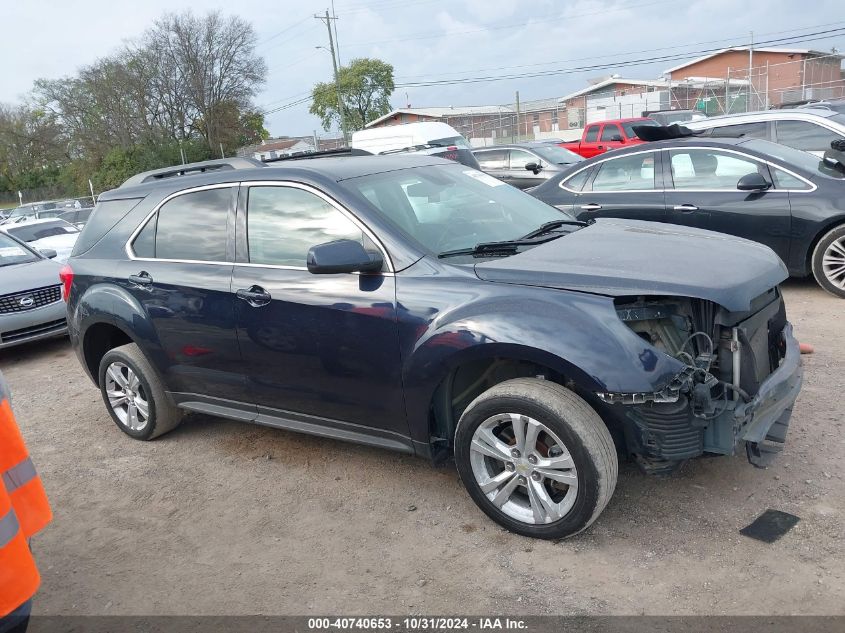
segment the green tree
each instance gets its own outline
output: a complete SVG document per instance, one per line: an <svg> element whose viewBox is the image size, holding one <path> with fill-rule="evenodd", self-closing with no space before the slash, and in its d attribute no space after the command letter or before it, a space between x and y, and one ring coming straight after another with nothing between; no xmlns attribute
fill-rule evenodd
<svg viewBox="0 0 845 633"><path fill-rule="evenodd" d="M357 58L339 69L337 87L334 82L316 84L312 90L312 101L310 112L320 118L324 129L329 130L333 123L339 125L341 121L337 90L339 86L344 118L347 130L352 131L361 129L369 122L391 111L389 98L395 87L393 66L378 59L366 58Z"/></svg>

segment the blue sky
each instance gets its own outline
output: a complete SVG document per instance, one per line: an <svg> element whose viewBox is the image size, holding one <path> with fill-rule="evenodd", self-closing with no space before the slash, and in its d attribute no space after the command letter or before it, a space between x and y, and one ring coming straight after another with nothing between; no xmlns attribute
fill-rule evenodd
<svg viewBox="0 0 845 633"><path fill-rule="evenodd" d="M679 61L655 61L614 69L613 64L664 56L694 57L701 50L748 43L753 29L756 42L845 27L841 0L772 0L741 3L731 0L532 0L335 0L341 62L363 56L377 57L394 64L397 84L500 75L516 75L506 81L397 88L392 100L393 107L501 104L511 103L518 89L522 100L557 97L585 86L588 78L618 73L626 77L653 79ZM239 15L253 24L259 37L257 51L265 57L270 70L266 86L255 102L268 111L305 97L315 82L331 80L330 54L314 47L328 45L326 27L312 15L330 8L332 0L259 2L253 1L140 0L134 3L99 0L4 2L6 30L0 44L0 101L8 103L23 100L35 79L60 77L117 49L122 42L138 36L162 12L192 9L195 13L215 9ZM307 134L320 129L319 121L308 113L308 102L267 115L267 127L274 136ZM814 36L814 41L781 44L785 46L845 50L845 35ZM544 77L525 78L526 73L601 65L611 68L562 73Z"/></svg>

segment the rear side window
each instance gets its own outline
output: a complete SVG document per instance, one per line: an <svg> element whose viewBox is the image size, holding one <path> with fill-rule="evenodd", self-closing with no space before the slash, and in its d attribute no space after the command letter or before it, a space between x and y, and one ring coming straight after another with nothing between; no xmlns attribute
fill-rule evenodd
<svg viewBox="0 0 845 633"><path fill-rule="evenodd" d="M86 224L75 244L72 253L72 257L87 251L105 235L139 203L143 198L133 198L131 199L111 200L99 202L96 207L91 213L91 217Z"/></svg>
<svg viewBox="0 0 845 633"><path fill-rule="evenodd" d="M830 148L830 142L843 138L831 130L816 124L804 121L776 121L776 127L777 143L800 150L807 151L823 152Z"/></svg>
<svg viewBox="0 0 845 633"><path fill-rule="evenodd" d="M225 187L192 192L177 196L161 206L156 214L148 221L132 243L132 249L137 257L179 260L226 262L227 226L228 215L233 203L233 191L231 187Z"/></svg>
<svg viewBox="0 0 845 633"><path fill-rule="evenodd" d="M489 150L479 152L475 155L482 169L507 169L507 150Z"/></svg>
<svg viewBox="0 0 845 633"><path fill-rule="evenodd" d="M724 126L713 128L709 135L715 137L736 137L766 139L768 135L767 130L768 122L754 122Z"/></svg>
<svg viewBox="0 0 845 633"><path fill-rule="evenodd" d="M587 168L570 177L570 178L561 182L560 186L576 192L580 192L587 181L592 170Z"/></svg>
<svg viewBox="0 0 845 633"><path fill-rule="evenodd" d="M599 127L600 126L595 125L588 127L584 139L585 142L594 142L598 139Z"/></svg>

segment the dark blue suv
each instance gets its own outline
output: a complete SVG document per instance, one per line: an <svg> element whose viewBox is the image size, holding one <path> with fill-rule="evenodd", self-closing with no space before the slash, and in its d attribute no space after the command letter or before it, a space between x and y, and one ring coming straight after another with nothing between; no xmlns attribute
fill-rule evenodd
<svg viewBox="0 0 845 633"><path fill-rule="evenodd" d="M510 530L535 537L558 538L582 531L602 512L616 485L618 455L635 460L647 471L668 472L688 458L746 450L753 463L762 464L780 448L802 379L799 357L778 286L788 273L769 247L701 230L635 221L602 219L587 225L477 170L439 158L405 155L294 160L268 165L245 159L214 161L141 174L102 196L63 273L72 343L120 430L145 441L173 429L187 410L384 447L441 461L453 457L468 492L484 512Z"/></svg>

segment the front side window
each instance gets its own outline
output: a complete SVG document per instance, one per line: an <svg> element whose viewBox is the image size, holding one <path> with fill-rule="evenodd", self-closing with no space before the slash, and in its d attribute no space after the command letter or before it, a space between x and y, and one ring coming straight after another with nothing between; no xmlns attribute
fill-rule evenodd
<svg viewBox="0 0 845 633"><path fill-rule="evenodd" d="M777 142L784 145L803 151L823 152L829 149L831 141L840 140L842 136L829 129L816 124L804 121L776 121L776 128Z"/></svg>
<svg viewBox="0 0 845 633"><path fill-rule="evenodd" d="M528 152L521 150L510 150L510 169L515 170L524 170L526 165L530 163L537 163L541 162L537 157Z"/></svg>
<svg viewBox="0 0 845 633"><path fill-rule="evenodd" d="M605 161L600 164L592 185L592 190L597 192L606 191L650 190L655 188L654 152L629 155Z"/></svg>
<svg viewBox="0 0 845 633"><path fill-rule="evenodd" d="M669 150L674 189L736 190L739 179L751 173L759 173L768 179L767 168L762 163L734 154L708 149L692 149L688 150Z"/></svg>
<svg viewBox="0 0 845 633"><path fill-rule="evenodd" d="M132 244L136 256L148 258L218 262L226 261L227 225L228 214L233 202L233 188L226 187L192 192L177 196L164 204L138 234Z"/></svg>
<svg viewBox="0 0 845 633"><path fill-rule="evenodd" d="M599 127L600 126L594 125L587 128L586 133L584 139L585 142L594 142L598 139Z"/></svg>
<svg viewBox="0 0 845 633"><path fill-rule="evenodd" d="M340 239L351 239L365 244L362 230L344 214L316 194L299 188L280 186L256 186L249 189L247 212L247 231L250 263L305 268L307 263L307 253L311 247Z"/></svg>
<svg viewBox="0 0 845 633"><path fill-rule="evenodd" d="M611 141L618 140L622 138L621 130L618 125L613 124L609 125L605 125L602 131L600 141Z"/></svg>
<svg viewBox="0 0 845 633"><path fill-rule="evenodd" d="M475 155L482 169L482 170L503 169L507 169L507 150L488 150L478 152Z"/></svg>

